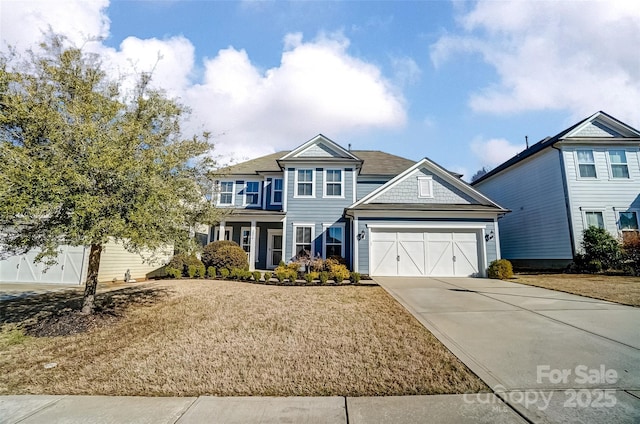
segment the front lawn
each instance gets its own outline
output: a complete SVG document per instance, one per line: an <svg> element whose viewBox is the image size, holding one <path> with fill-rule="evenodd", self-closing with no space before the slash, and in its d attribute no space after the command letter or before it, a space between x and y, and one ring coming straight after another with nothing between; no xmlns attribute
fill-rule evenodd
<svg viewBox="0 0 640 424"><path fill-rule="evenodd" d="M184 280L151 283L100 294L97 301L103 305L103 314L79 326L79 334L53 337L23 336L25 327L32 334L45 335L54 328L68 329L67 315L57 317L46 311L36 315L44 307L54 310L79 304L77 293L57 293L55 299L50 297L19 299L0 304L3 327L0 337L0 394L58 394L184 396L209 395L232 396L239 395L294 396L336 395L352 396L458 393L488 390L483 383L380 287L347 286L339 287L284 287L220 281Z"/></svg>
<svg viewBox="0 0 640 424"><path fill-rule="evenodd" d="M634 306L640 306L640 277L622 276L614 276L595 274L519 274L515 274L515 278L508 280L519 283L551 289L613 302Z"/></svg>

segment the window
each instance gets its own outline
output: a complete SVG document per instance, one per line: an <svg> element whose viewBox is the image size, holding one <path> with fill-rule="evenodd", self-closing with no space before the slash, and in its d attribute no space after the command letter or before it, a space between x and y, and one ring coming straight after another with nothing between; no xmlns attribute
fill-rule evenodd
<svg viewBox="0 0 640 424"><path fill-rule="evenodd" d="M325 170L325 196L330 197L342 197L342 170Z"/></svg>
<svg viewBox="0 0 640 424"><path fill-rule="evenodd" d="M232 240L233 228L231 227L225 227L224 230L224 236L223 240ZM220 227L216 225L214 233L214 239L211 241L215 241L220 240Z"/></svg>
<svg viewBox="0 0 640 424"><path fill-rule="evenodd" d="M234 194L233 189L234 184L233 181L221 181L220 184L219 205L233 205L233 198Z"/></svg>
<svg viewBox="0 0 640 424"><path fill-rule="evenodd" d="M296 255L306 252L309 256L313 256L312 244L313 234L313 226L295 226L294 252L292 252Z"/></svg>
<svg viewBox="0 0 640 424"><path fill-rule="evenodd" d="M586 228L593 226L600 228L604 228L604 224L603 213L598 211L587 211L586 213L585 211Z"/></svg>
<svg viewBox="0 0 640 424"><path fill-rule="evenodd" d="M433 182L432 177L428 176L424 177L418 177L418 186L419 192L418 196L421 198L433 198Z"/></svg>
<svg viewBox="0 0 640 424"><path fill-rule="evenodd" d="M272 180L272 198L271 203L274 204L282 204L283 188L283 180L279 178L277 178Z"/></svg>
<svg viewBox="0 0 640 424"><path fill-rule="evenodd" d="M244 194L245 194L245 198L244 205L255 206L260 205L260 187L261 183L258 181L247 181L246 184Z"/></svg>
<svg viewBox="0 0 640 424"><path fill-rule="evenodd" d="M638 225L637 214L635 211L630 211L626 212L619 212L619 230L637 230L639 229Z"/></svg>
<svg viewBox="0 0 640 424"><path fill-rule="evenodd" d="M624 150L609 150L609 155L611 171L612 178L629 178L629 172L627 164L626 153Z"/></svg>
<svg viewBox="0 0 640 424"><path fill-rule="evenodd" d="M582 178L595 178L597 177L595 164L593 152L592 150L577 150L577 157L579 172L579 176Z"/></svg>
<svg viewBox="0 0 640 424"><path fill-rule="evenodd" d="M334 225L336 226L326 227L325 229L324 250L325 258L336 256L344 257L344 225Z"/></svg>
<svg viewBox="0 0 640 424"><path fill-rule="evenodd" d="M297 188L296 195L302 197L314 197L313 187L314 189L313 178L313 169L298 169L296 172L296 178Z"/></svg>

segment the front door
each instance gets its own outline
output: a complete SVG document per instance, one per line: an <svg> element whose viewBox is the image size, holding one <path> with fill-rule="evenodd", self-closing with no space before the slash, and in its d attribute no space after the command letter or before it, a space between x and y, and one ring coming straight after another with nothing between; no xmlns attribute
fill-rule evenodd
<svg viewBox="0 0 640 424"><path fill-rule="evenodd" d="M278 265L282 260L282 230L270 229L268 231L268 243L267 260L267 264L268 268L272 269L278 266Z"/></svg>

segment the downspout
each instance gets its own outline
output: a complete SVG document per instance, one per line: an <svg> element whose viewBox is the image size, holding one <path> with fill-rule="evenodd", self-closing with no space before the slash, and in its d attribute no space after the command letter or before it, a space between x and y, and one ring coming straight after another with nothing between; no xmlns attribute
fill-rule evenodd
<svg viewBox="0 0 640 424"><path fill-rule="evenodd" d="M572 219L569 199L568 184L566 178L566 171L563 154L561 149L557 148L553 143L551 147L559 152L559 156L561 168L562 180L565 202L565 210L567 214L568 224L569 228L570 242L572 258L575 258L576 253Z"/></svg>

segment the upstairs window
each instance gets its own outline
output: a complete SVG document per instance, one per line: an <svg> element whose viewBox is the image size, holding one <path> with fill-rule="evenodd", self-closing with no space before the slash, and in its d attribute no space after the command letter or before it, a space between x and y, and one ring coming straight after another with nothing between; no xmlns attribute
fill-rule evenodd
<svg viewBox="0 0 640 424"><path fill-rule="evenodd" d="M330 197L342 197L342 170L325 170L325 196Z"/></svg>
<svg viewBox="0 0 640 424"><path fill-rule="evenodd" d="M260 181L247 181L245 188L245 205L252 206L256 206L260 205Z"/></svg>
<svg viewBox="0 0 640 424"><path fill-rule="evenodd" d="M592 150L577 150L577 156L579 172L579 176L582 178L597 178L594 156Z"/></svg>
<svg viewBox="0 0 640 424"><path fill-rule="evenodd" d="M598 228L605 228L604 224L603 213L598 211L587 211L586 213L585 211L586 226L587 228L593 226L597 227Z"/></svg>
<svg viewBox="0 0 640 424"><path fill-rule="evenodd" d="M313 169L298 169L296 172L296 178L297 188L296 195L302 197L313 197L313 190L314 186L313 177Z"/></svg>
<svg viewBox="0 0 640 424"><path fill-rule="evenodd" d="M627 163L626 152L623 150L609 150L609 155L611 171L612 178L629 178L629 172Z"/></svg>
<svg viewBox="0 0 640 424"><path fill-rule="evenodd" d="M626 212L619 212L619 230L638 230L638 224L637 213L634 211L630 211Z"/></svg>
<svg viewBox="0 0 640 424"><path fill-rule="evenodd" d="M283 180L278 178L277 179L273 179L272 184L272 199L271 203L274 204L282 204L283 188Z"/></svg>
<svg viewBox="0 0 640 424"><path fill-rule="evenodd" d="M233 189L234 183L231 181L224 181L220 182L219 205L233 205Z"/></svg>

